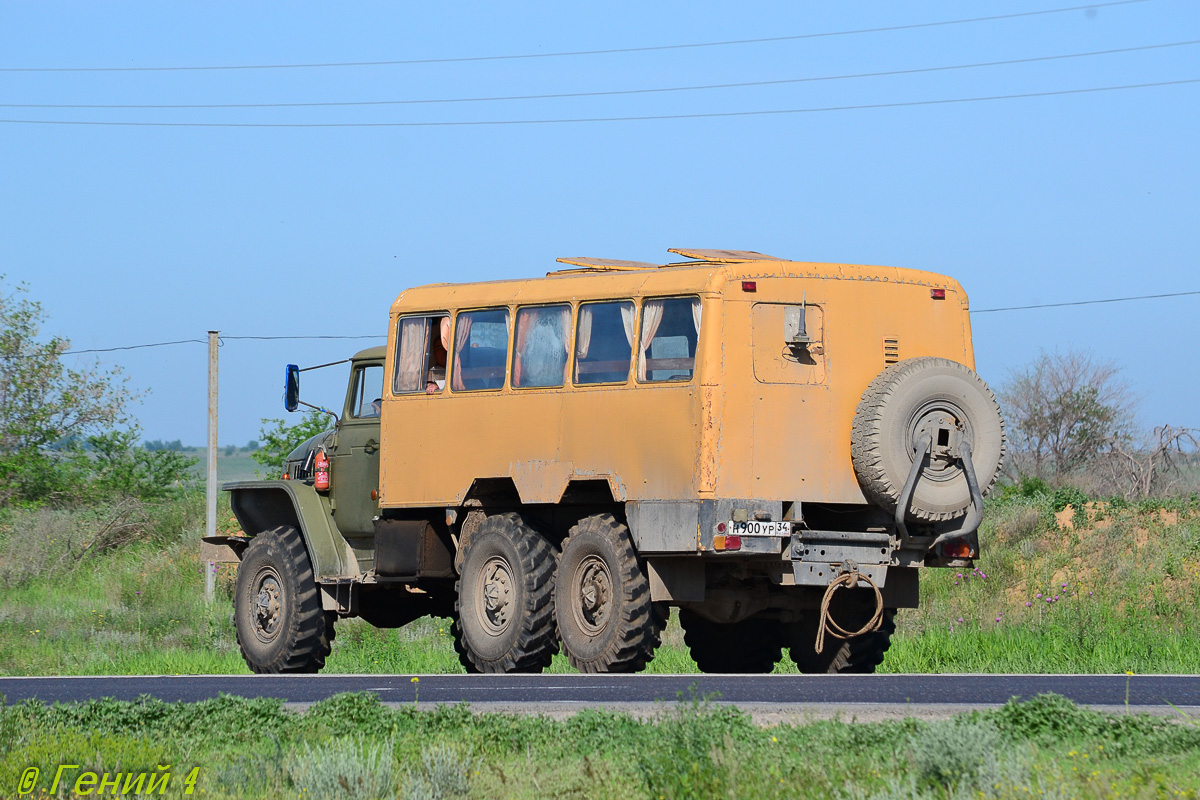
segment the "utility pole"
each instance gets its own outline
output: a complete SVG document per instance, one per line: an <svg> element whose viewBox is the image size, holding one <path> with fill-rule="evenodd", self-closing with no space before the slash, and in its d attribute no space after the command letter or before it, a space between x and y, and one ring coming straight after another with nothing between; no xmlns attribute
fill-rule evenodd
<svg viewBox="0 0 1200 800"><path fill-rule="evenodd" d="M218 415L218 331L209 330L208 335L208 427L206 483L207 502L205 535L211 537L217 534L217 467ZM207 561L205 567L205 596L207 602L213 600L215 580L215 562Z"/></svg>

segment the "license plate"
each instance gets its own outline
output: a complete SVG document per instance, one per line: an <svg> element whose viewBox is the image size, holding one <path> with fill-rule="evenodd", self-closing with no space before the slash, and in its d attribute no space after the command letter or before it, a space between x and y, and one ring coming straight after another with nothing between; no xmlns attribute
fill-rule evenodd
<svg viewBox="0 0 1200 800"><path fill-rule="evenodd" d="M790 536L792 532L792 523L788 521L731 521L726 524L728 533L737 536L751 537L756 536L772 537L785 536Z"/></svg>

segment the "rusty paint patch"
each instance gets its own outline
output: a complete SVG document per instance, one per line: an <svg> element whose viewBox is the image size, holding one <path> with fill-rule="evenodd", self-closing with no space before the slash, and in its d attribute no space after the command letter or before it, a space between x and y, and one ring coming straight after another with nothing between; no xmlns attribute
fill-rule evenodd
<svg viewBox="0 0 1200 800"><path fill-rule="evenodd" d="M702 418L701 439L699 451L699 491L706 492L714 491L716 486L720 445L720 433L719 410L717 406L721 399L718 387L704 386L702 390Z"/></svg>

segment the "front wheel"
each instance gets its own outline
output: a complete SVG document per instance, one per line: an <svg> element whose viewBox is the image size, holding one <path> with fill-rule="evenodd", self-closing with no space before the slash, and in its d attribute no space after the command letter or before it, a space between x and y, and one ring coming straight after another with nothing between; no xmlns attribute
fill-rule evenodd
<svg viewBox="0 0 1200 800"><path fill-rule="evenodd" d="M241 654L254 673L314 673L323 667L332 645L334 615L323 612L311 563L299 533L294 527L282 526L256 535L247 548L237 573L235 592L235 623Z"/></svg>
<svg viewBox="0 0 1200 800"><path fill-rule="evenodd" d="M636 555L628 528L608 513L585 518L573 527L564 543L558 564L555 586L555 605L558 632L570 662L579 672L639 672L651 660L660 640L665 617L651 601L648 579Z"/></svg>
<svg viewBox="0 0 1200 800"><path fill-rule="evenodd" d="M470 672L496 673L539 672L549 665L556 648L553 601L554 559L552 547L546 539L530 527L517 513L504 513L488 517L472 535L465 549L460 577L456 587L454 639L461 663Z"/></svg>

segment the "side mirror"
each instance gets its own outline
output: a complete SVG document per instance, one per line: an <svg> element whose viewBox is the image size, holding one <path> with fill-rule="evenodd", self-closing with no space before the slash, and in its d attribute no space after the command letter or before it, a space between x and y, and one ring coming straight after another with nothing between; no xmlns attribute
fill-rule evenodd
<svg viewBox="0 0 1200 800"><path fill-rule="evenodd" d="M285 409L289 412L295 412L299 405L299 393L300 389L299 384L300 378L298 365L292 364L287 364L285 372L285 379L284 402Z"/></svg>

